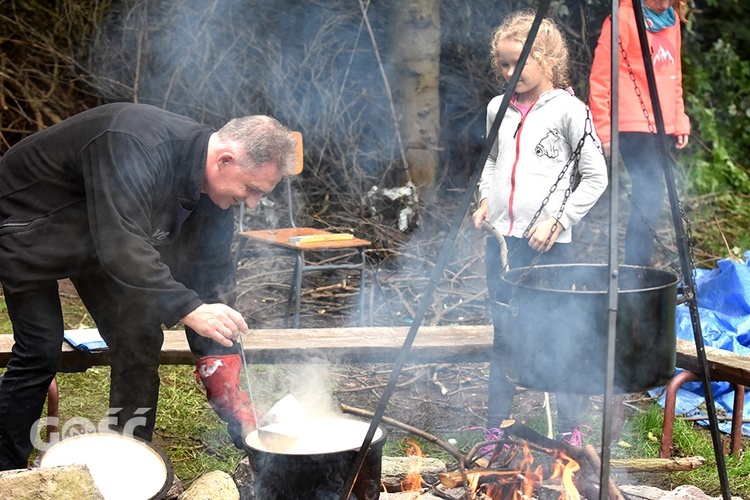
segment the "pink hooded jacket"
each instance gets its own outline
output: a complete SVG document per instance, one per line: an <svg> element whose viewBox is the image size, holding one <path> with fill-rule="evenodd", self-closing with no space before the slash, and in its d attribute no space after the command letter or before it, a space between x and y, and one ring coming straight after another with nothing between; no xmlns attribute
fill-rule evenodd
<svg viewBox="0 0 750 500"><path fill-rule="evenodd" d="M619 132L649 132L649 122L655 127L654 116L641 52L632 0L621 0L619 11L619 33L622 47L627 55L635 82L631 81L631 74L619 47ZM665 124L666 133L672 135L686 135L690 133L690 121L684 110L680 51L682 46L679 18L675 24L656 33L647 32L659 99ZM604 22L595 52L590 78L590 89L589 104L597 133L604 144L611 140L610 114L611 38L611 15ZM635 89L637 85L649 115L649 121L644 116L640 101Z"/></svg>

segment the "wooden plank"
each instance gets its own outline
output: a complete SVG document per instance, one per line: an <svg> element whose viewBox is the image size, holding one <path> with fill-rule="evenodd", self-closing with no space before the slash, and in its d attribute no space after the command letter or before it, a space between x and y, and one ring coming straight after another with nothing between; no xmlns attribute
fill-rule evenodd
<svg viewBox="0 0 750 500"><path fill-rule="evenodd" d="M705 347L707 363L712 380L732 382L746 386L750 386L750 357L714 347ZM697 349L695 343L677 338L677 366L698 374L703 372L697 354Z"/></svg>
<svg viewBox="0 0 750 500"><path fill-rule="evenodd" d="M165 340L161 354L161 364L194 364L195 358L190 350L183 331L165 331ZM105 352L88 353L72 348L68 343L63 342L61 348L61 369L73 371L87 367L109 365L109 354ZM0 367L5 367L10 359L12 347L14 343L12 335L0 335Z"/></svg>
<svg viewBox="0 0 750 500"><path fill-rule="evenodd" d="M254 330L243 337L248 362L258 364L308 362L321 359L337 362L359 363L368 362L394 362L399 354L409 330L409 327L364 327L360 328L319 328ZM408 363L449 362L487 362L491 354L493 333L491 325L463 326L421 326L410 351ZM750 357L707 346L706 353L712 378L750 386ZM182 331L166 331L161 356L162 364L193 364L195 360ZM64 369L109 364L108 353L82 353L63 343L60 362ZM698 373L700 369L694 343L677 339L677 366ZM10 356L13 339L11 335L0 335L0 367L6 366Z"/></svg>
<svg viewBox="0 0 750 500"><path fill-rule="evenodd" d="M358 328L265 329L252 331L243 338L248 363L261 364L308 362L323 359L333 362L363 363L368 362L394 362L398 356L409 331L409 327L366 327ZM411 348L407 363L450 362L488 362L492 348L492 327L488 325L471 326L427 326L421 327ZM182 331L165 331L165 338L161 353L161 364L193 364L195 360ZM67 343L63 343L61 354L61 365L63 369L109 364L108 353L85 353L71 348ZM0 366L6 366L10 356L13 339L11 335L0 335Z"/></svg>
<svg viewBox="0 0 750 500"><path fill-rule="evenodd" d="M293 330L256 330L243 338L249 362L262 364L278 362L278 356L297 362L318 357L339 362L394 362L398 356L409 331L409 327L363 327L359 328L312 328ZM479 362L488 361L491 353L493 332L491 325L464 326L425 326L420 328L410 351L408 362L418 363L429 362Z"/></svg>

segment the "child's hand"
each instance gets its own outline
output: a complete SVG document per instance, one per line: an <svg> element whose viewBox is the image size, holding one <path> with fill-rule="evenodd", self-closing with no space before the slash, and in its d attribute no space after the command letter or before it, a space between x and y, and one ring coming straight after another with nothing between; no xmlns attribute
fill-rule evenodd
<svg viewBox="0 0 750 500"><path fill-rule="evenodd" d="M536 223L529 231L527 235L529 242L529 246L541 253L549 251L552 247L560 233L564 230L563 226L553 216L543 221Z"/></svg>
<svg viewBox="0 0 750 500"><path fill-rule="evenodd" d="M676 149L681 149L685 148L688 144L689 140L689 136L686 134L682 134L684 135L677 135L676 138L675 145Z"/></svg>
<svg viewBox="0 0 750 500"><path fill-rule="evenodd" d="M481 201L479 206L472 216L473 223L477 229L482 229L481 224L483 220L489 221L488 211L487 198Z"/></svg>

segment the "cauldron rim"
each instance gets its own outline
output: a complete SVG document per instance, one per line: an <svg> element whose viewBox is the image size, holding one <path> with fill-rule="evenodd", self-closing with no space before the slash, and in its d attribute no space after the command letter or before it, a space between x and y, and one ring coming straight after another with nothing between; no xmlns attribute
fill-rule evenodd
<svg viewBox="0 0 750 500"><path fill-rule="evenodd" d="M360 445L352 448L345 448L338 450L325 452L311 453L292 453L270 450L250 445L247 441L247 437L251 434L257 431L253 431L245 436L242 441L244 450L247 453L259 453L273 455L279 455L289 457L320 457L333 456L349 452L358 452L360 448ZM373 438L370 446L384 442L387 438L387 429L382 426L378 426L377 430L380 431L380 436L377 435ZM367 421L359 420L361 422L369 425Z"/></svg>
<svg viewBox="0 0 750 500"><path fill-rule="evenodd" d="M605 264L569 263L571 264L550 264L519 267L506 271L501 277L502 281L512 286L531 290L580 295L595 295L608 293L608 289L582 290L574 290L560 287L556 288L518 281L511 281L508 276L523 275L527 273L538 273L550 269L607 269L609 265ZM644 266L620 265L618 269L619 276L623 276L623 271L630 272L646 272L661 278L658 283L648 287L619 289L618 295L630 293L639 293L667 288L680 282L680 278L673 273L662 269Z"/></svg>

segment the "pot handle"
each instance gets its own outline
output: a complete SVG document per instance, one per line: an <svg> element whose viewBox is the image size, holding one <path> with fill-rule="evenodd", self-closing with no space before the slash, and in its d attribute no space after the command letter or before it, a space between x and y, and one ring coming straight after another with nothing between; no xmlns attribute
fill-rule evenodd
<svg viewBox="0 0 750 500"><path fill-rule="evenodd" d="M519 311L518 303L517 298L513 297L506 303L499 301L494 301L494 304L504 310L504 312L509 313L514 316L517 316Z"/></svg>

